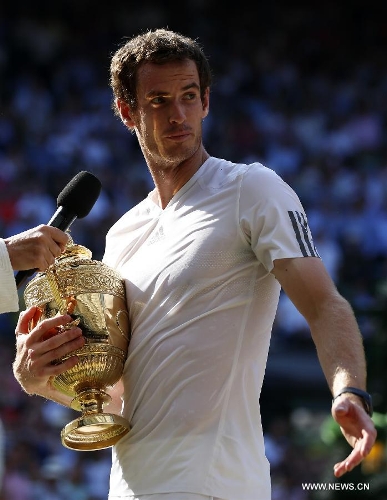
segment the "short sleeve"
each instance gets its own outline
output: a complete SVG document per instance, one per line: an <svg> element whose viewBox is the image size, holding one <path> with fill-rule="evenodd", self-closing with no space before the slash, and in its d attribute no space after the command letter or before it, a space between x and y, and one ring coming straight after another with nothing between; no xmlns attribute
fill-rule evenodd
<svg viewBox="0 0 387 500"><path fill-rule="evenodd" d="M255 254L257 258L270 273L276 259L299 257L320 257L315 246L304 209L295 191L277 174L272 170L260 164L254 163L247 169L242 179L239 203L239 222L244 235Z"/></svg>

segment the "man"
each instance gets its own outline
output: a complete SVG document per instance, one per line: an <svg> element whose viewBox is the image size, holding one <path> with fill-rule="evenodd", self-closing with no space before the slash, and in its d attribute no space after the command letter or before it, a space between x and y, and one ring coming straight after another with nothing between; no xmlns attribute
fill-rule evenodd
<svg viewBox="0 0 387 500"><path fill-rule="evenodd" d="M118 221L108 233L104 262L120 271L126 282L132 336L122 381L114 387L111 411L119 406L131 425L131 431L114 446L109 499L170 500L270 500L270 471L264 452L259 402L271 332L281 286L308 322L332 396L336 396L331 412L354 450L333 469L338 477L359 464L372 448L376 435L366 390L366 366L361 336L349 303L340 296L315 249L302 205L294 191L271 170L259 164L240 165L210 156L202 143L202 123L209 111L211 75L207 60L197 42L164 29L150 31L128 41L114 55L111 66L111 83L115 98L115 111L130 131L135 132L156 187L152 193ZM50 362L83 345L82 333L77 327L43 341L45 331L70 321L70 316L60 316L43 321L28 334L28 321L37 313L34 308L21 315L17 328L17 353L13 372L25 391L68 405L71 401L52 387L50 378L78 363L75 355L58 366Z"/></svg>
<svg viewBox="0 0 387 500"><path fill-rule="evenodd" d="M38 226L8 238L0 239L0 313L19 311L19 303L16 284L14 275L14 271L34 269L41 271L46 270L62 252L68 240L68 235L57 228L45 225Z"/></svg>

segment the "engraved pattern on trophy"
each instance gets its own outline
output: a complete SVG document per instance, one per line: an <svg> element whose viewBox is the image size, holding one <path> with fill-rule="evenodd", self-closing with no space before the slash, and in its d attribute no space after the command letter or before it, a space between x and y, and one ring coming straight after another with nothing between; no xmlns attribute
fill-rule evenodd
<svg viewBox="0 0 387 500"><path fill-rule="evenodd" d="M76 354L80 360L77 365L52 379L52 383L57 390L72 397L71 407L81 412L81 416L66 425L61 432L62 445L71 449L88 451L109 447L116 443L129 429L129 423L119 415L104 413L103 409L105 404L110 401L110 396L106 393L106 389L113 386L121 378L130 339L130 330L124 281L118 273L101 262L92 259L90 250L80 245L75 245L71 237L65 251L46 272L38 274L26 287L24 297L27 306L37 305L42 311L40 320L68 312L81 329L86 340L86 345L67 356ZM56 360L61 363L66 357Z"/></svg>

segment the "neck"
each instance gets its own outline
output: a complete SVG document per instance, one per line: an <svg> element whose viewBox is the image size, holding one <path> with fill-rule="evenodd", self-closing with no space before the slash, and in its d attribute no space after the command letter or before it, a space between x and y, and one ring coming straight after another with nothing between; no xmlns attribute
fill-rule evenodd
<svg viewBox="0 0 387 500"><path fill-rule="evenodd" d="M150 168L151 173L158 193L159 204L163 210L164 209L176 193L188 182L201 166L210 156L202 147L190 158L173 167L161 169L155 168Z"/></svg>

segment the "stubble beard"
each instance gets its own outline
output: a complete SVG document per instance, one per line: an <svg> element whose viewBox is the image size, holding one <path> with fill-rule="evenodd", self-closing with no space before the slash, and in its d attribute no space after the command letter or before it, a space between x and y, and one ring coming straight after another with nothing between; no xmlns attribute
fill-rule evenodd
<svg viewBox="0 0 387 500"><path fill-rule="evenodd" d="M201 133L195 142L195 143L190 146L186 147L180 144L173 148L171 148L167 151L160 152L158 148L152 151L144 143L142 149L145 157L149 166L158 170L167 170L178 166L193 157L200 147L201 143Z"/></svg>

